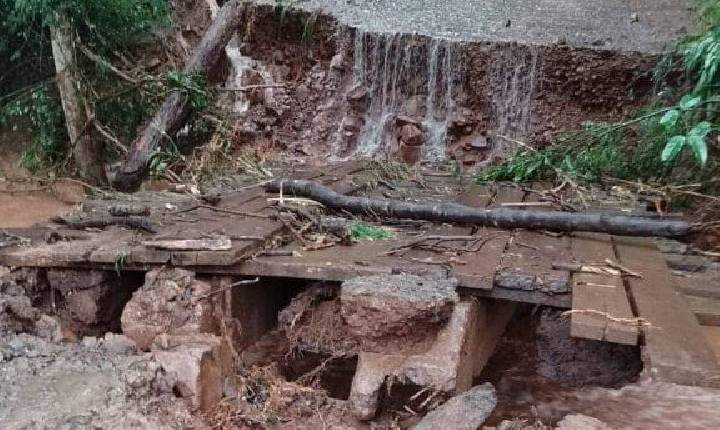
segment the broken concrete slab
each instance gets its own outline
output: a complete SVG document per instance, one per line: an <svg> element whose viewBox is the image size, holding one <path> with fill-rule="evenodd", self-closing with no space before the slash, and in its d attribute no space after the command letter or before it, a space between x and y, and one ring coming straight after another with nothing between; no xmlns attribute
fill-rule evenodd
<svg viewBox="0 0 720 430"><path fill-rule="evenodd" d="M492 412L497 404L497 398L494 387L489 383L484 383L452 398L436 409L427 414L418 424L412 427L413 430L433 430L437 429L468 430L475 430L481 426Z"/></svg>
<svg viewBox="0 0 720 430"><path fill-rule="evenodd" d="M227 379L233 375L233 356L231 348L227 342L218 336L171 336L161 335L156 338L153 348L152 356L162 367L165 373L165 383L182 397L190 399L193 409L199 409L203 411L209 411L222 399Z"/></svg>
<svg viewBox="0 0 720 430"><path fill-rule="evenodd" d="M451 394L463 392L471 387L475 365L474 358L478 350L480 327L480 312L478 304L473 300L457 303L448 323L435 335L426 333L429 348L425 351L416 353L416 345L410 344L405 351L395 349L391 352L360 352L356 372L351 389L349 400L354 414L360 419L367 420L372 418L376 412L381 391L387 381L407 385L430 387L437 391Z"/></svg>
<svg viewBox="0 0 720 430"><path fill-rule="evenodd" d="M431 279L410 275L380 275L354 278L343 283L340 296L341 304L341 313L347 324L350 334L356 337L363 351L385 352L407 350L408 345L416 344L416 350L427 350L426 340L430 333L437 332L452 313L454 303L459 299L456 291L457 281L453 279Z"/></svg>

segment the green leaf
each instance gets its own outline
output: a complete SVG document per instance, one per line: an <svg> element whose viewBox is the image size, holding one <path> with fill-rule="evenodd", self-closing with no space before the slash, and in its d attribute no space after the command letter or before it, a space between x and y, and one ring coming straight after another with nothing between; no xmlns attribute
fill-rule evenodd
<svg viewBox="0 0 720 430"><path fill-rule="evenodd" d="M679 103L679 107L683 110L687 110L692 109L700 104L702 98L698 96L694 98L691 94L687 94L682 97Z"/></svg>
<svg viewBox="0 0 720 430"><path fill-rule="evenodd" d="M660 125L662 125L665 129L669 129L673 128L676 124L680 114L678 110L673 109L666 112L660 120Z"/></svg>
<svg viewBox="0 0 720 430"><path fill-rule="evenodd" d="M702 165L706 164L708 156L708 151L707 144L704 138L694 135L688 135L688 143L695 157Z"/></svg>
<svg viewBox="0 0 720 430"><path fill-rule="evenodd" d="M686 142L686 137L678 135L669 139L662 153L661 158L662 161L665 162L671 161L675 159L684 146Z"/></svg>
<svg viewBox="0 0 720 430"><path fill-rule="evenodd" d="M702 121L694 126L692 130L689 133L689 135L696 136L701 138L705 138L712 128L712 125L706 121Z"/></svg>

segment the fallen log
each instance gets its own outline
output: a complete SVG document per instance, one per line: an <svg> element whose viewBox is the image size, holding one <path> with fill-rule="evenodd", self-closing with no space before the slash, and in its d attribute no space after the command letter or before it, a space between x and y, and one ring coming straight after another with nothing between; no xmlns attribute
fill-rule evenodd
<svg viewBox="0 0 720 430"><path fill-rule="evenodd" d="M692 229L689 223L681 220L665 220L599 213L577 213L550 211L530 211L504 208L492 209L480 209L453 203L414 203L343 195L315 182L304 180L276 180L266 185L266 190L277 193L282 189L283 195L296 195L312 199L332 209L343 210L356 214L364 214L377 216L470 224L512 229L518 228L564 232L578 231L597 232L625 236L646 236L681 237L689 235Z"/></svg>
<svg viewBox="0 0 720 430"><path fill-rule="evenodd" d="M118 189L128 191L133 191L137 189L148 171L148 164L152 155L164 137L173 136L187 121L191 112L191 108L187 96L178 92L174 92L166 98L158 111L136 140L132 144L126 157L116 171L112 180L113 186ZM227 44L235 33L241 19L244 9L241 0L231 0L220 8L215 18L196 49L185 68L184 72L192 75L201 74L205 75L215 67L222 58L222 54Z"/></svg>

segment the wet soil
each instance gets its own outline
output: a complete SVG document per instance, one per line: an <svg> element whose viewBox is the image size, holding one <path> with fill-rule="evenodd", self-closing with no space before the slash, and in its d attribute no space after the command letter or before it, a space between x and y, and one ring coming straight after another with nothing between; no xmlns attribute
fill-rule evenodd
<svg viewBox="0 0 720 430"><path fill-rule="evenodd" d="M55 182L49 185L33 179L31 173L18 166L22 150L22 145L31 141L31 137L25 132L0 129L0 189L0 228L17 228L30 227L37 223L47 221L49 218L69 212L83 199L84 191L81 185L65 182Z"/></svg>

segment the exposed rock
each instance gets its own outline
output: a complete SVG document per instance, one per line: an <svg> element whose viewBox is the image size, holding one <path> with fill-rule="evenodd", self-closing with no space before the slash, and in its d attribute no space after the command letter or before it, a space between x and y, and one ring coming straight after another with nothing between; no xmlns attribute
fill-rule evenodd
<svg viewBox="0 0 720 430"><path fill-rule="evenodd" d="M418 127L414 125L408 124L401 127L399 133L399 137L401 142L407 145L412 146L421 146L424 141L424 136L422 130Z"/></svg>
<svg viewBox="0 0 720 430"><path fill-rule="evenodd" d="M572 414L564 417L557 425L557 430L611 430L610 427L601 421L595 418L579 414Z"/></svg>
<svg viewBox="0 0 720 430"><path fill-rule="evenodd" d="M343 118L342 126L343 130L350 132L358 132L362 125L362 120L355 116L349 115Z"/></svg>
<svg viewBox="0 0 720 430"><path fill-rule="evenodd" d="M489 383L477 386L459 395L452 398L442 405L429 413L416 425L411 429L416 430L433 430L437 429L468 430L475 430L481 426L492 412L497 403L497 399L494 387Z"/></svg>
<svg viewBox="0 0 720 430"><path fill-rule="evenodd" d="M162 333L174 335L205 333L214 333L215 325L213 319L213 310L209 300L198 299L211 291L211 286L204 282L194 280L194 273L178 269L157 269L147 273L145 284L139 290L135 292L123 311L121 319L123 333L133 340L141 350L148 350L156 337Z"/></svg>
<svg viewBox="0 0 720 430"><path fill-rule="evenodd" d="M481 135L482 136L479 136L470 143L469 148L475 150L484 150L489 148L489 146L488 141L486 137Z"/></svg>
<svg viewBox="0 0 720 430"><path fill-rule="evenodd" d="M344 69L344 56L341 52L332 57L330 64L330 67L335 70L339 70L340 71Z"/></svg>
<svg viewBox="0 0 720 430"><path fill-rule="evenodd" d="M351 88L346 95L347 100L352 103L358 105L367 101L369 94L367 87L362 84L358 84Z"/></svg>
<svg viewBox="0 0 720 430"><path fill-rule="evenodd" d="M399 151L399 158L405 163L409 165L415 165L421 161L422 155L422 146L412 146L404 144L400 144Z"/></svg>
<svg viewBox="0 0 720 430"><path fill-rule="evenodd" d="M402 339L404 343L410 343L427 337L428 332L437 331L442 323L447 321L458 298L456 291L457 281L453 279L436 279L432 280L410 275L381 275L355 278L343 283L341 291L341 312L348 325L350 333L358 339L364 351L387 351L383 346L389 338Z"/></svg>
<svg viewBox="0 0 720 430"><path fill-rule="evenodd" d="M421 121L417 119L410 117L406 115L398 115L395 119L396 124L399 128L400 127L407 125L412 125L418 127L422 126L421 125Z"/></svg>

